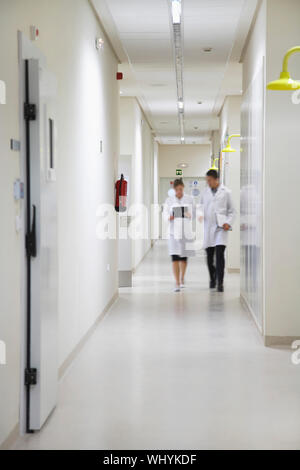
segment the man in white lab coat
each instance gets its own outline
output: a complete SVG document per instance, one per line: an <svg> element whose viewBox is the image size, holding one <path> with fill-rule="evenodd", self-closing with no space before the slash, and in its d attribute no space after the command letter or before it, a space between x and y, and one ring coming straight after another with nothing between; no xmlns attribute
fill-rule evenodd
<svg viewBox="0 0 300 470"><path fill-rule="evenodd" d="M215 170L208 170L206 177L208 186L203 192L201 196L201 203L203 208L204 228L204 248L206 248L208 269L210 276L210 289L216 288L220 292L225 291L223 286L225 263L225 251L227 243L229 231L232 229L235 213L230 190L220 183L218 172Z"/></svg>

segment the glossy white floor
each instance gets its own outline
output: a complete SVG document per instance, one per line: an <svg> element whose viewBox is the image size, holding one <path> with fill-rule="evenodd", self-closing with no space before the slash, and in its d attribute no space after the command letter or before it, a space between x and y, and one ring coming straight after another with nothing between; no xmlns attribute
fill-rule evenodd
<svg viewBox="0 0 300 470"><path fill-rule="evenodd" d="M91 338L60 384L60 395L58 407L40 433L19 440L16 449L237 449L285 449L300 448L300 368L292 365L289 350L264 348L250 316L241 307L239 296L239 275L227 275L225 295L207 290L207 275L203 256L190 261L186 290L178 295L172 292L173 283L165 244L158 243L141 265L134 278L134 288L121 290L120 297Z"/></svg>

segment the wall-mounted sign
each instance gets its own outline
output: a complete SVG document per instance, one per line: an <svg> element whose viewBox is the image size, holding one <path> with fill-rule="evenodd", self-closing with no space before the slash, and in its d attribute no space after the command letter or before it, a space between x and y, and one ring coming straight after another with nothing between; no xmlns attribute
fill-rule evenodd
<svg viewBox="0 0 300 470"><path fill-rule="evenodd" d="M181 169L177 169L176 172L176 176L182 176L183 174L183 170Z"/></svg>

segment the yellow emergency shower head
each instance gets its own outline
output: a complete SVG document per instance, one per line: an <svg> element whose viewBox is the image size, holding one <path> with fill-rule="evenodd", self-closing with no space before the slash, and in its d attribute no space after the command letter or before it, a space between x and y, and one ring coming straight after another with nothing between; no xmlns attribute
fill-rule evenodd
<svg viewBox="0 0 300 470"><path fill-rule="evenodd" d="M288 63L290 56L297 52L300 52L300 46L297 46L290 49L285 55L283 62L283 68L279 79L271 82L267 84L267 89L271 90L282 91L292 91L300 89L300 82L292 79L288 71Z"/></svg>
<svg viewBox="0 0 300 470"><path fill-rule="evenodd" d="M232 138L237 138L241 136L238 134L234 134L230 136L229 137L227 142L227 146L222 150L222 152L227 153L232 153L236 152L236 150L232 148L230 143Z"/></svg>
<svg viewBox="0 0 300 470"><path fill-rule="evenodd" d="M215 162L219 160L219 158L215 158L213 161L213 165L210 169L210 170L214 170L219 171L219 169L216 165Z"/></svg>

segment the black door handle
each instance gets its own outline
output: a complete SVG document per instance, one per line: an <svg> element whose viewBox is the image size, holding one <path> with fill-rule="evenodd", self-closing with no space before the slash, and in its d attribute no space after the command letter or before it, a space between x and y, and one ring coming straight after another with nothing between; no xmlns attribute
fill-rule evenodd
<svg viewBox="0 0 300 470"><path fill-rule="evenodd" d="M32 224L30 231L26 236L26 244L27 256L30 257L35 257L37 256L37 252L36 231L36 207L34 204L32 207L33 211L33 215Z"/></svg>

